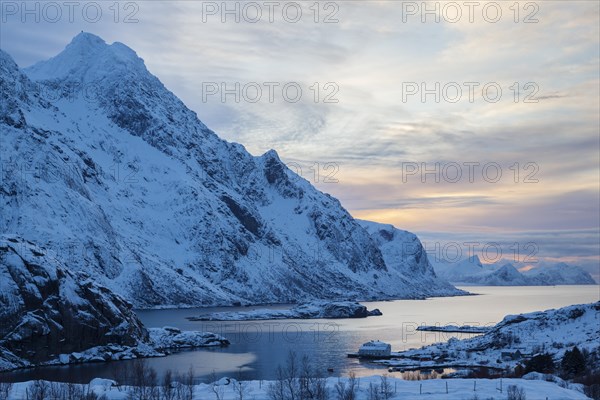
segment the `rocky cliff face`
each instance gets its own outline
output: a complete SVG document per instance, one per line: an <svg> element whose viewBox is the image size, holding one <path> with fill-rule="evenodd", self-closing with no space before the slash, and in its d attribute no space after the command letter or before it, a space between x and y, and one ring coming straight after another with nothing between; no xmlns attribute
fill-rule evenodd
<svg viewBox="0 0 600 400"><path fill-rule="evenodd" d="M5 100L0 104L1 160L2 165L0 231L20 235L60 255L73 271L85 272L138 307L305 301L315 299L341 299L406 298L462 293L437 279L428 264L416 259L411 270L392 268L374 239L341 205L336 199L315 189L311 184L288 169L273 150L255 158L242 145L222 141L152 75L134 51L119 42L109 45L95 35L80 33L58 56L21 71L7 53L0 51L0 82Z"/></svg>
<svg viewBox="0 0 600 400"><path fill-rule="evenodd" d="M376 223L371 221L357 220L360 225L367 231L383 255L384 261L390 273L394 275L396 284L402 285L412 297L427 296L436 296L440 290L451 291L455 290L452 285L438 278L428 258L426 250L416 235L410 232L395 228L393 225Z"/></svg>
<svg viewBox="0 0 600 400"><path fill-rule="evenodd" d="M101 345L134 346L149 341L148 333L131 309L131 304L109 290L94 283L89 276L70 272L70 266L63 266L44 250L21 238L13 236L1 236L0 244L0 365L3 359L15 361L15 366L19 366L24 361L35 364L57 358L61 354L77 352Z"/></svg>

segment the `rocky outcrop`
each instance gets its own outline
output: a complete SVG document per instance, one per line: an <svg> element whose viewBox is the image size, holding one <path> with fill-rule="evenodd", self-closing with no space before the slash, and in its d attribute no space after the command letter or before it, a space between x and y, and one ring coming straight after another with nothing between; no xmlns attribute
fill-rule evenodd
<svg viewBox="0 0 600 400"><path fill-rule="evenodd" d="M228 345L228 341L219 335L203 332L183 332L173 328L145 328L132 310L132 305L105 287L96 284L85 274L72 272L44 249L20 237L4 235L0 237L0 371L22 367L46 364L64 364L91 361L106 361L118 359L164 355L165 350L175 348Z"/></svg>
<svg viewBox="0 0 600 400"><path fill-rule="evenodd" d="M133 312L131 304L104 287L97 285L88 277L82 274L74 274L32 243L17 237L3 236L0 241L0 346L16 356L34 363L44 362L64 353L78 352L95 346L112 344L123 346L135 346L141 342L148 342L148 333Z"/></svg>

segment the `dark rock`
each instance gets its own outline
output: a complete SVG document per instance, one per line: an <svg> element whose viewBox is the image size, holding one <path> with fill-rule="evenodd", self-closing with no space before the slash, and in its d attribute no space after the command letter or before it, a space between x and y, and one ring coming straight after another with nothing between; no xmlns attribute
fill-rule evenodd
<svg viewBox="0 0 600 400"><path fill-rule="evenodd" d="M0 349L31 363L40 363L55 358L57 354L65 354L82 351L92 347L106 345L133 346L148 340L148 333L132 310L132 306L122 298L84 276L73 274L38 248L19 238L4 237L0 239L0 279L2 283L3 291L0 295Z"/></svg>
<svg viewBox="0 0 600 400"><path fill-rule="evenodd" d="M368 312L368 316L380 316L384 314L378 309L373 309Z"/></svg>

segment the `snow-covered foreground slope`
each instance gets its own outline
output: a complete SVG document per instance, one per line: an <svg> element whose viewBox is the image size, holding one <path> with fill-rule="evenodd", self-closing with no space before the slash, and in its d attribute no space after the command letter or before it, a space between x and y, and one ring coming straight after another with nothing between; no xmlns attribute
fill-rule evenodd
<svg viewBox="0 0 600 400"><path fill-rule="evenodd" d="M580 349L586 349L591 352L600 351L600 302L588 304L568 306L563 308L518 315L507 316L486 334L465 340L450 339L447 343L441 343L400 353L400 358L381 362L388 365L399 367L461 366L482 366L503 369L511 369L531 356L541 353L549 353L556 361L560 361L566 351L576 346Z"/></svg>
<svg viewBox="0 0 600 400"><path fill-rule="evenodd" d="M373 237L332 197L319 191L284 165L274 150L255 158L242 145L221 140L152 75L134 51L120 43L106 44L101 38L82 32L58 56L21 71L7 53L0 51L0 86L5 100L0 105L1 153L3 176L0 186L0 230L25 237L74 262L70 267L87 273L139 307L222 305L235 303L295 302L316 299L351 300L455 295L463 293L436 277L424 254L406 257L399 251L383 251Z"/></svg>
<svg viewBox="0 0 600 400"><path fill-rule="evenodd" d="M71 272L71 265L63 265L46 254L45 250L23 239L12 236L0 236L0 371L42 364L64 364L91 361L98 361L164 355L163 350L171 348L223 345L228 344L227 340L213 333L184 332L171 328L153 328L148 331L133 312L131 304L105 287L97 285L89 275Z"/></svg>
<svg viewBox="0 0 600 400"><path fill-rule="evenodd" d="M496 286L538 286L561 285L592 285L596 283L589 273L576 266L571 266L564 263L548 266L541 266L522 272L516 269L511 263L491 264L482 264L477 255L476 255L454 264L446 265L436 265L435 270L438 276L454 284L467 285Z"/></svg>
<svg viewBox="0 0 600 400"><path fill-rule="evenodd" d="M499 380L477 379L468 379L409 381L392 378L388 378L389 400L470 400L474 399L497 400L506 400L508 387L515 386L523 390L527 400L580 400L589 399L584 394L574 389L564 388L555 383L542 380L510 379L503 379L501 385ZM207 400L216 398L215 390L219 395L221 400L229 400L240 399L239 392L234 387L239 387L239 383L233 379L223 379L219 380L216 385L208 384L200 384L193 387L193 400ZM127 399L129 388L119 387L113 387L114 381L102 379L94 379L87 388L99 395L106 395L107 400L123 400ZM248 381L242 383L243 391L243 399L264 400L270 400L268 389L272 382L264 381ZM355 400L369 400L370 385L381 385L381 378L377 376L357 378L356 395ZM8 400L25 400L25 389L32 387L33 382L16 383L12 388ZM329 399L337 398L336 384L347 383L348 378L327 378L326 389Z"/></svg>

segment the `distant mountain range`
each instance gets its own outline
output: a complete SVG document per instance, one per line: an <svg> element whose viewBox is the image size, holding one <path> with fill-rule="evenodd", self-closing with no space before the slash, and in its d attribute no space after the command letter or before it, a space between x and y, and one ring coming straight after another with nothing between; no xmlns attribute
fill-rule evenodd
<svg viewBox="0 0 600 400"><path fill-rule="evenodd" d="M438 276L454 284L467 285L496 286L541 286L564 285L588 285L597 283L589 273L577 266L571 266L564 263L560 263L548 266L540 266L521 272L512 263L490 264L482 264L480 258L476 255L454 264L440 265L433 266Z"/></svg>

